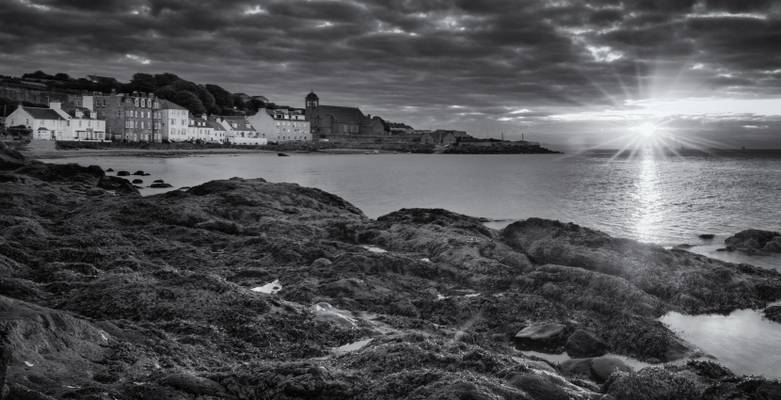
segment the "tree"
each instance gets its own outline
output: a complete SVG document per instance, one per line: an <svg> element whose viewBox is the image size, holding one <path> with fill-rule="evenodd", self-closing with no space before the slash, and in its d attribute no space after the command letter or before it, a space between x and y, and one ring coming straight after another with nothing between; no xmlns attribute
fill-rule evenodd
<svg viewBox="0 0 781 400"><path fill-rule="evenodd" d="M130 91L135 91L147 93L153 93L156 89L156 81L154 76L150 74L141 73L137 73L133 75L132 79L129 84Z"/></svg>
<svg viewBox="0 0 781 400"><path fill-rule="evenodd" d="M206 84L205 87L212 95L214 97L217 107L221 109L221 111L230 110L234 107L233 95L229 92L221 87L217 85L211 84Z"/></svg>
<svg viewBox="0 0 781 400"><path fill-rule="evenodd" d="M155 80L157 88L169 85L181 79L177 75L170 73L163 73L154 75Z"/></svg>
<svg viewBox="0 0 781 400"><path fill-rule="evenodd" d="M184 90L176 92L176 93L172 101L177 104L189 110L192 114L196 115L200 115L205 114L206 110L204 106L200 100L197 95L189 91Z"/></svg>

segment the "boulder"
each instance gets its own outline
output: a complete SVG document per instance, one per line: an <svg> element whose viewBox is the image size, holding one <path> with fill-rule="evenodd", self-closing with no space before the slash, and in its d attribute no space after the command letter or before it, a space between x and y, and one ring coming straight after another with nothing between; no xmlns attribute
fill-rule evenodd
<svg viewBox="0 0 781 400"><path fill-rule="evenodd" d="M540 322L530 324L521 330L513 337L516 344L520 349L550 352L561 352L567 339L570 328L566 325L554 322Z"/></svg>
<svg viewBox="0 0 781 400"><path fill-rule="evenodd" d="M749 229L740 232L724 240L727 249L740 251L749 254L781 253L781 233L772 231Z"/></svg>
<svg viewBox="0 0 781 400"><path fill-rule="evenodd" d="M130 174L129 172L124 170L119 170L116 175L119 176L130 176Z"/></svg>
<svg viewBox="0 0 781 400"><path fill-rule="evenodd" d="M225 389L218 383L210 379L185 373L176 373L165 377L159 382L163 385L169 386L178 390L189 393L196 396L224 396Z"/></svg>
<svg viewBox="0 0 781 400"><path fill-rule="evenodd" d="M580 377L593 380L598 383L606 382L614 372L630 372L633 370L621 360L615 357L605 356L593 358L577 358L568 360L561 363L560 368L565 375L572 377Z"/></svg>
<svg viewBox="0 0 781 400"><path fill-rule="evenodd" d="M767 307L763 312L764 316L768 319L778 323L781 323L781 306L770 306L772 307Z"/></svg>
<svg viewBox="0 0 781 400"><path fill-rule="evenodd" d="M576 329L569 337L565 345L565 349L570 356L578 358L585 357L597 357L603 355L607 352L607 346L605 342L595 334L589 331L582 329Z"/></svg>
<svg viewBox="0 0 781 400"><path fill-rule="evenodd" d="M715 238L715 235L713 234L702 234L698 235L698 237L703 240L711 240Z"/></svg>
<svg viewBox="0 0 781 400"><path fill-rule="evenodd" d="M703 398L701 388L697 383L693 374L676 372L663 368L646 368L636 372L619 373L613 376L606 384L606 392L617 400L666 400L670 399L683 400L699 400Z"/></svg>
<svg viewBox="0 0 781 400"><path fill-rule="evenodd" d="M172 185L167 183L161 182L156 182L154 183L153 183L148 187L153 188L169 188L173 187Z"/></svg>
<svg viewBox="0 0 781 400"><path fill-rule="evenodd" d="M141 179L133 179L132 182L134 184L139 184L143 183L143 180Z"/></svg>
<svg viewBox="0 0 781 400"><path fill-rule="evenodd" d="M145 172L141 170L139 170L135 171L132 175L139 176L145 176Z"/></svg>
<svg viewBox="0 0 781 400"><path fill-rule="evenodd" d="M116 192L118 194L130 195L139 194L138 190L132 183L125 179L112 176L104 176L98 181L97 186L100 188Z"/></svg>

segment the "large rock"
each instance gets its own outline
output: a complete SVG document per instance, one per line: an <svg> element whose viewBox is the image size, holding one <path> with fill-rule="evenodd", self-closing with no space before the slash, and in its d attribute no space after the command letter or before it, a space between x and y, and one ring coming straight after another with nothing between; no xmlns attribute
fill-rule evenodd
<svg viewBox="0 0 781 400"><path fill-rule="evenodd" d="M569 332L572 330L566 324L552 322L541 322L537 323L533 323L525 327L513 336L517 346L522 349L549 352L558 352L562 351Z"/></svg>
<svg viewBox="0 0 781 400"><path fill-rule="evenodd" d="M23 155L17 151L8 147L5 143L0 141L0 170L11 170L16 169L26 164L26 161Z"/></svg>
<svg viewBox="0 0 781 400"><path fill-rule="evenodd" d="M781 233L777 232L752 229L748 229L740 232L726 239L725 242L727 250L735 250L751 254L781 253Z"/></svg>
<svg viewBox="0 0 781 400"><path fill-rule="evenodd" d="M568 354L572 357L578 358L589 357L597 357L603 355L607 352L607 345L602 339L598 337L592 332L582 329L576 329L569 337L565 345L565 348Z"/></svg>
<svg viewBox="0 0 781 400"><path fill-rule="evenodd" d="M764 316L768 319L776 322L781 323L781 306L773 306L766 308L763 312Z"/></svg>

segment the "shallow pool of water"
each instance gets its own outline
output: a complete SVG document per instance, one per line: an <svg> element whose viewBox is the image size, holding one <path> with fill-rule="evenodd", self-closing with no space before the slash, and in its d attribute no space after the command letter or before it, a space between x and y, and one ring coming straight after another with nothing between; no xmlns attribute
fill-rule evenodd
<svg viewBox="0 0 781 400"><path fill-rule="evenodd" d="M751 310L737 310L728 315L688 315L672 312L659 319L682 338L697 346L706 353L714 356L717 360L737 374L752 375L761 375L772 378L781 378L781 324L765 319L761 311Z"/></svg>

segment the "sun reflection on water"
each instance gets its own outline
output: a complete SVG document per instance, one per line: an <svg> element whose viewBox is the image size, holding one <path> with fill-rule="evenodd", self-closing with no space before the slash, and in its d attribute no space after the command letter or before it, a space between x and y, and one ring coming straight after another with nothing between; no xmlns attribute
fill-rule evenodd
<svg viewBox="0 0 781 400"><path fill-rule="evenodd" d="M635 229L636 234L640 241L651 242L654 238L658 237L657 232L660 226L660 206L661 198L658 186L658 174L654 150L649 147L645 147L639 150L640 159L638 179L636 184L637 190L634 196L637 205L635 218L636 222Z"/></svg>

